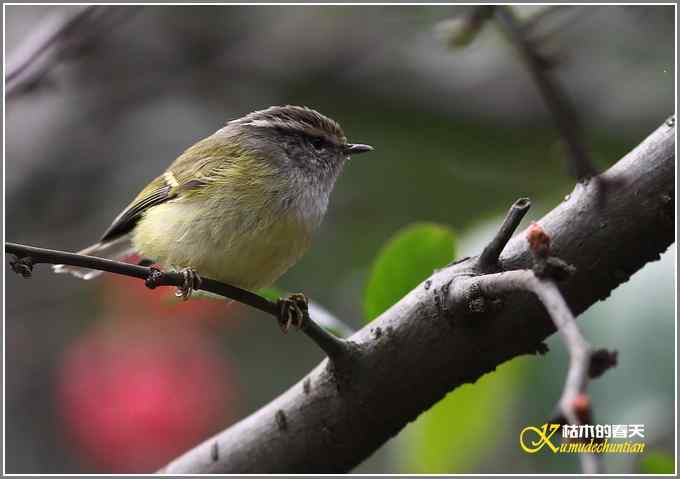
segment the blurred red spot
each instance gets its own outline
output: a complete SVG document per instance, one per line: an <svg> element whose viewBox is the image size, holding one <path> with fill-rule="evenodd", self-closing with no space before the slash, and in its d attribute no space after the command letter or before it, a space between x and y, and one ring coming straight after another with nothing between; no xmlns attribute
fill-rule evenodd
<svg viewBox="0 0 680 479"><path fill-rule="evenodd" d="M532 223L528 229L526 235L531 251L538 256L546 256L549 254L550 246L550 238L541 227L538 223Z"/></svg>
<svg viewBox="0 0 680 479"><path fill-rule="evenodd" d="M574 397L572 404L573 409L581 424L587 424L591 422L590 417L590 400L589 396L585 393L580 393Z"/></svg>
<svg viewBox="0 0 680 479"><path fill-rule="evenodd" d="M146 473L154 471L178 455L226 426L237 414L235 403L238 393L234 372L208 339L198 334L170 326L164 330L128 325L121 329L121 322L116 322L113 327L96 330L79 338L64 355L57 379L57 407L68 435L82 461L109 472L122 473Z"/></svg>

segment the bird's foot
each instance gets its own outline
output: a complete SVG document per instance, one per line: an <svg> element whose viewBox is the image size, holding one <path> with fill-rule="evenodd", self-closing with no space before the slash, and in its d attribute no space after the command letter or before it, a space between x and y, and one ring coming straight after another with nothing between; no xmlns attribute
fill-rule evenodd
<svg viewBox="0 0 680 479"><path fill-rule="evenodd" d="M199 289L202 282L201 278L198 273L194 270L190 268L184 268L178 272L183 276L183 284L177 287L175 294L176 297L180 298L184 301L188 300L191 296L194 290Z"/></svg>
<svg viewBox="0 0 680 479"><path fill-rule="evenodd" d="M290 294L287 298L281 298L278 300L279 310L279 316L278 321L283 333L286 334L293 325L297 330L302 328L306 319L309 318L308 306L309 302L308 298L302 293Z"/></svg>

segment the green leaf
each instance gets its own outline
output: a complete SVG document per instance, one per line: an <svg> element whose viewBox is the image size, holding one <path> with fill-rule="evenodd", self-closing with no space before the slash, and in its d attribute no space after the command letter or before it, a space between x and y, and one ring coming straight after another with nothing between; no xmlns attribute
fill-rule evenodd
<svg viewBox="0 0 680 479"><path fill-rule="evenodd" d="M652 451L642 458L639 465L640 472L643 474L673 474L674 472L675 464L673 455L667 453L656 451Z"/></svg>
<svg viewBox="0 0 680 479"><path fill-rule="evenodd" d="M260 289L257 293L261 296L270 301L276 301L280 298L287 296L287 293L275 287L269 287Z"/></svg>
<svg viewBox="0 0 680 479"><path fill-rule="evenodd" d="M408 226L396 233L383 247L373 265L365 291L364 302L364 314L366 321L372 320L390 307L421 282L431 275L434 269L445 266L455 258L455 233L446 226L432 223L417 223Z"/></svg>
<svg viewBox="0 0 680 479"><path fill-rule="evenodd" d="M516 444L516 434L506 426L515 409L527 371L531 367L530 358L517 358L501 366L495 371L480 378L476 383L463 385L452 392L421 416L400 435L398 467L401 473L416 474L456 474L477 471L482 460L494 455L494 448Z"/></svg>

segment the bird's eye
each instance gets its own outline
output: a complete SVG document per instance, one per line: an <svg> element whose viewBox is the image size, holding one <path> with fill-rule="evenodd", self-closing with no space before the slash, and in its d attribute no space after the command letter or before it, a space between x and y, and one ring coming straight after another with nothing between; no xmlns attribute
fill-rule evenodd
<svg viewBox="0 0 680 479"><path fill-rule="evenodd" d="M323 139L319 137L314 137L311 139L311 143L314 149L318 152L322 152L325 148L325 143Z"/></svg>

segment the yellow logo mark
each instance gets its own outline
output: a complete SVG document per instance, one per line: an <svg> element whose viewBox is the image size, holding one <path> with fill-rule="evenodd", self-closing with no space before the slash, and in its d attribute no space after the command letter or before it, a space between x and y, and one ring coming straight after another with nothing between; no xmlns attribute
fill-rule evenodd
<svg viewBox="0 0 680 479"><path fill-rule="evenodd" d="M546 423L540 428L532 426L525 427L520 433L520 444L523 450L529 453L535 453L542 449L546 444L555 454L560 449L549 440L560 428L560 424L550 424ZM529 446L525 442L525 435L530 432L536 434L537 438L529 443Z"/></svg>

